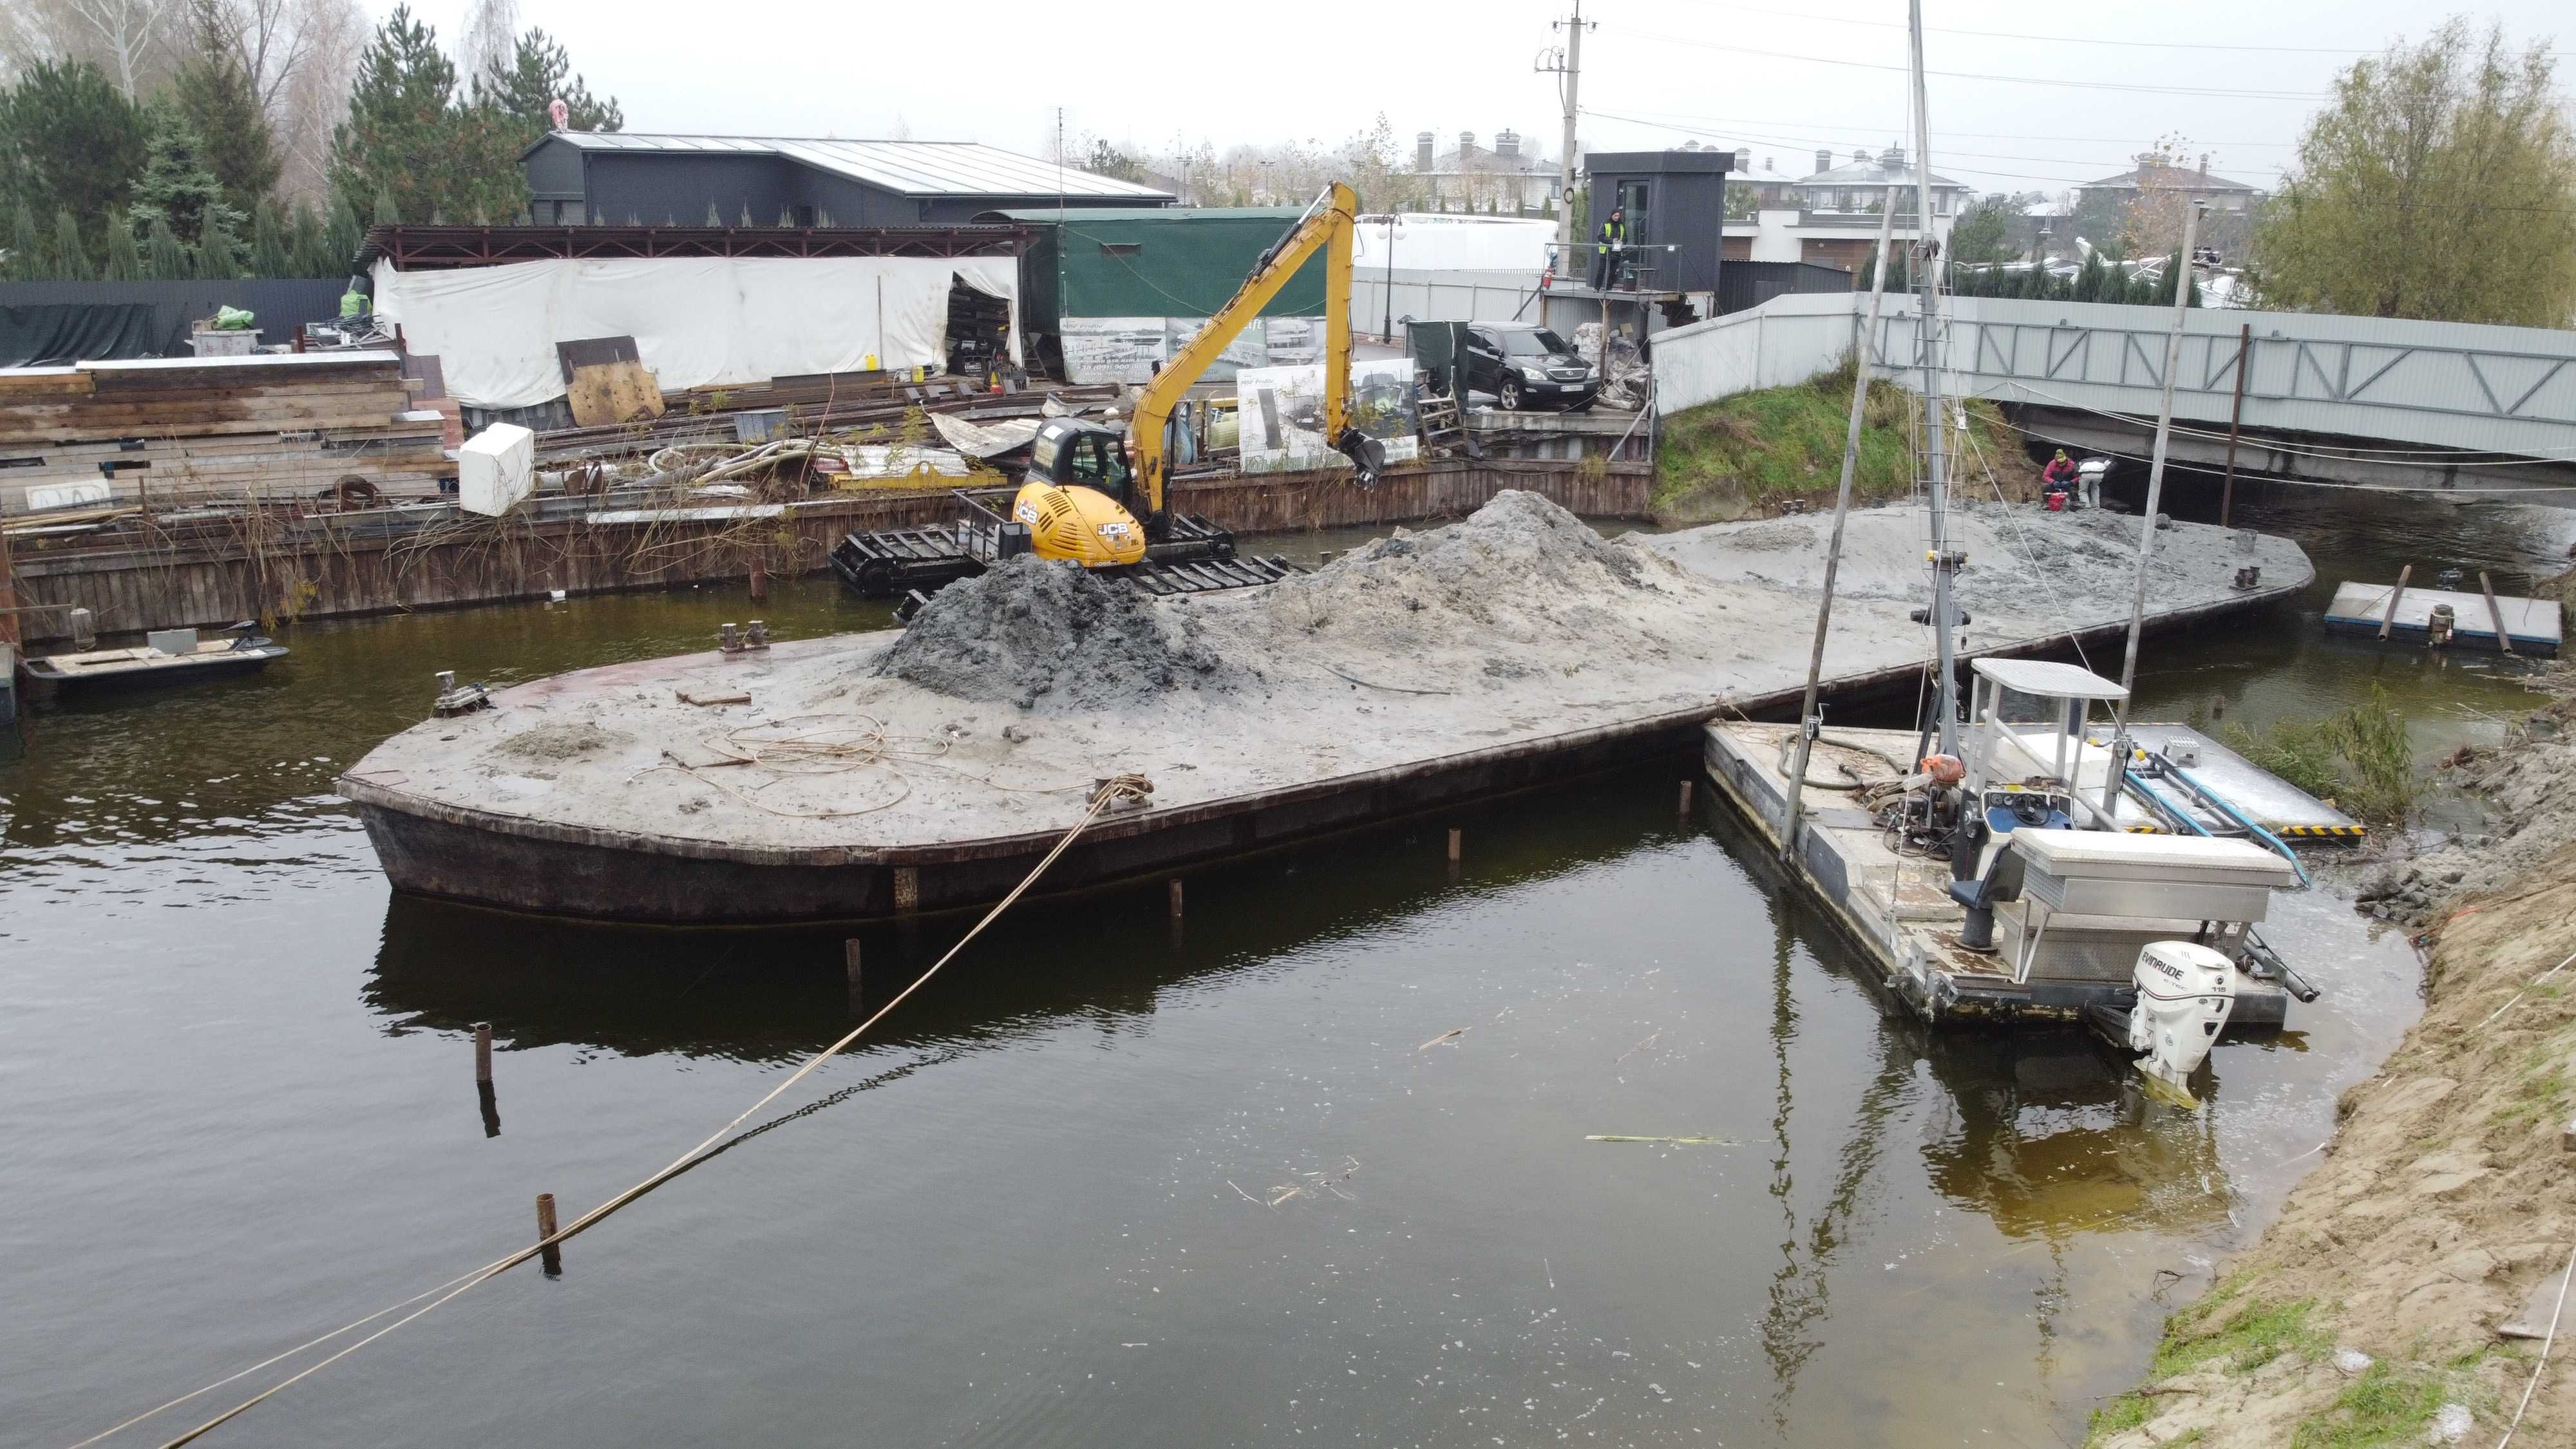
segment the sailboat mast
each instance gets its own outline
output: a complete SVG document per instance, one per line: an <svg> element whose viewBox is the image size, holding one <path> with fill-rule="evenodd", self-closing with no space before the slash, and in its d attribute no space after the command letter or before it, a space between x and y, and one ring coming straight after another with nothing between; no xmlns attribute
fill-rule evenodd
<svg viewBox="0 0 2576 1449"><path fill-rule="evenodd" d="M1939 325L1941 258L1934 232L1921 0L1909 1L1918 239L1914 248L1920 299L1917 336L1924 418L1924 477L1928 502L1933 593L1931 614L1938 678L1935 702L1939 753L1954 756L1958 754L1953 579L1964 559L1950 547L1946 490L1945 407L1941 384Z"/></svg>

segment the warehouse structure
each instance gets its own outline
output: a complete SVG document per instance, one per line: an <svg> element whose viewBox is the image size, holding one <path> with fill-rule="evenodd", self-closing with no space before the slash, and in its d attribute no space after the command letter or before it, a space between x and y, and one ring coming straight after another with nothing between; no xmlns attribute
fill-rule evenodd
<svg viewBox="0 0 2576 1449"><path fill-rule="evenodd" d="M1172 193L973 143L555 131L532 144L521 157L531 196L531 220L540 225L704 225L755 225L908 227L964 223L989 210L1046 205L1157 207L1173 203Z"/></svg>

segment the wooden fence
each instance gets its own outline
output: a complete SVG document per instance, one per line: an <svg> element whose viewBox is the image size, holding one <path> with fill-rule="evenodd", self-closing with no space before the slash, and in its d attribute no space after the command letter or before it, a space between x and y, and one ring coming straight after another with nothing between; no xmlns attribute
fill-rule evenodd
<svg viewBox="0 0 2576 1449"><path fill-rule="evenodd" d="M227 536L175 538L115 549L21 538L15 545L16 580L23 602L88 608L100 634L261 619L310 619L452 607L548 596L659 588L745 576L756 559L775 577L823 569L829 548L847 531L935 524L953 513L946 490L866 494L793 508L780 517L744 521L592 524L584 519L464 518L388 535L366 514L247 523ZM1340 476L1235 476L1177 481L1174 503L1242 534L1263 534L1464 516L1508 487L1533 491L1587 517L1640 519L1648 516L1652 465L1548 460L1454 461L1402 467L1365 492ZM28 632L60 632L62 613L27 614Z"/></svg>

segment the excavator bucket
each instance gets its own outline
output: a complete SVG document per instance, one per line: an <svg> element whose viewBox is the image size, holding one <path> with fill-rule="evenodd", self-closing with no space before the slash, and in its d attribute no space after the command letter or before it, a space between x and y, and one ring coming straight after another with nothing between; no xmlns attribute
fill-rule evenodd
<svg viewBox="0 0 2576 1449"><path fill-rule="evenodd" d="M1356 427L1345 427L1336 443L1336 448L1351 460L1356 470L1356 483L1363 488L1373 486L1382 476L1385 465L1385 450L1382 442L1364 434Z"/></svg>

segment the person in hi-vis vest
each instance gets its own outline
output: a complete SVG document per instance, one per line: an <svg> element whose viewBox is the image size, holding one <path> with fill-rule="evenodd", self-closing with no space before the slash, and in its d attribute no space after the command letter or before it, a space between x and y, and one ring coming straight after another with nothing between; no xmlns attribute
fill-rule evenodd
<svg viewBox="0 0 2576 1449"><path fill-rule="evenodd" d="M1615 206L1600 228L1594 262L1592 282L1594 290L1606 290L1616 277L1619 254L1626 241L1624 208Z"/></svg>

